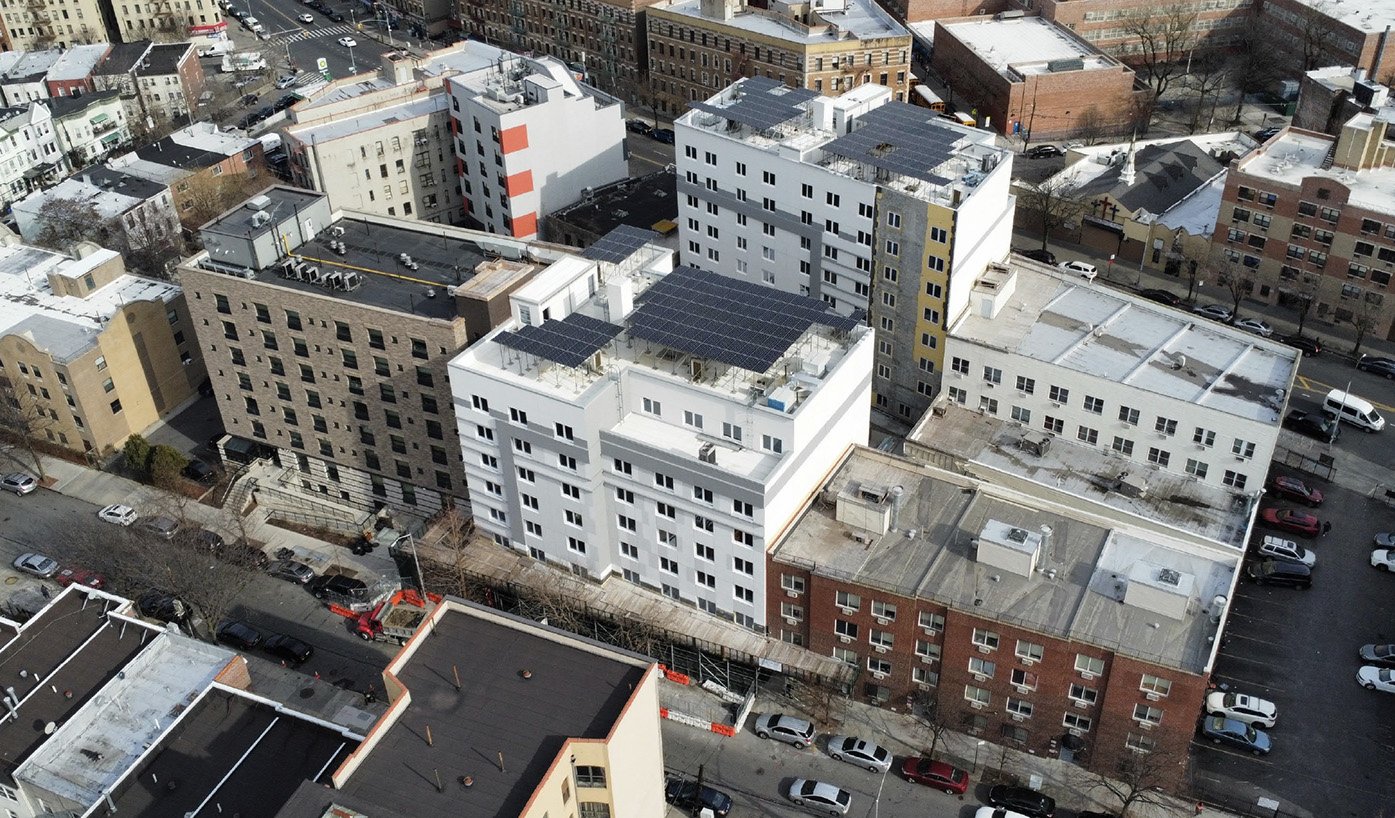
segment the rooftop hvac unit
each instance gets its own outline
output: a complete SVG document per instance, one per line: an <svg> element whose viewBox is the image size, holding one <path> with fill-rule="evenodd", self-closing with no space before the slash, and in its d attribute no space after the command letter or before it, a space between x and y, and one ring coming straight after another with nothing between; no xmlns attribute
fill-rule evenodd
<svg viewBox="0 0 1395 818"><path fill-rule="evenodd" d="M339 237L345 235L345 230L342 226L336 225L330 228L330 232L331 236L335 237Z"/></svg>
<svg viewBox="0 0 1395 818"><path fill-rule="evenodd" d="M308 266L305 270L303 279L309 282L318 284L322 279L322 275L319 267L315 266Z"/></svg>
<svg viewBox="0 0 1395 818"><path fill-rule="evenodd" d="M699 450L698 456L700 461L712 464L716 464L716 446L712 443L708 442L703 444Z"/></svg>
<svg viewBox="0 0 1395 818"><path fill-rule="evenodd" d="M252 215L251 221L252 227L262 227L270 223L271 219L270 214L261 210L259 210Z"/></svg>
<svg viewBox="0 0 1395 818"><path fill-rule="evenodd" d="M339 270L327 270L321 277L318 283L322 285L335 289L340 289L342 284L342 275Z"/></svg>
<svg viewBox="0 0 1395 818"><path fill-rule="evenodd" d="M413 262L412 257L405 253L401 253L398 257L398 262L405 266L410 266Z"/></svg>
<svg viewBox="0 0 1395 818"><path fill-rule="evenodd" d="M363 284L363 276L357 272L351 271L342 271L342 281L343 289L350 291L355 290Z"/></svg>

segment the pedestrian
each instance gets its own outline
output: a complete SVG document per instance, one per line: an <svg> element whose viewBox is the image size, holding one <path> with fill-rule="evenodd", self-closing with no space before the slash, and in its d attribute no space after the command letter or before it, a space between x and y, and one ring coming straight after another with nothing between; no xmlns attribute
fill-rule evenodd
<svg viewBox="0 0 1395 818"><path fill-rule="evenodd" d="M1324 537L1326 537L1330 531L1332 527L1331 521L1325 521L1322 523L1321 534Z"/></svg>

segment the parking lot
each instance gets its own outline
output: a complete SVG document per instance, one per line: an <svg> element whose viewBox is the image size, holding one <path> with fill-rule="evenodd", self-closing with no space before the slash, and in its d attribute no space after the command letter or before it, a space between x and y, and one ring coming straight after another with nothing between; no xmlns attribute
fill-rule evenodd
<svg viewBox="0 0 1395 818"><path fill-rule="evenodd" d="M1195 742L1194 780L1204 793L1225 793L1252 804L1264 795L1319 816L1374 816L1395 797L1395 786L1383 762L1395 748L1395 695L1362 689L1356 682L1358 648L1365 643L1395 641L1391 601L1395 596L1395 576L1376 571L1368 562L1375 533L1395 529L1395 510L1353 491L1304 478L1327 494L1316 514L1334 526L1329 536L1299 543L1311 546L1317 557L1311 590L1260 586L1241 580L1213 678L1238 690L1275 701L1279 710L1271 754L1260 758L1199 741ZM1344 445L1362 444L1368 437L1343 429Z"/></svg>

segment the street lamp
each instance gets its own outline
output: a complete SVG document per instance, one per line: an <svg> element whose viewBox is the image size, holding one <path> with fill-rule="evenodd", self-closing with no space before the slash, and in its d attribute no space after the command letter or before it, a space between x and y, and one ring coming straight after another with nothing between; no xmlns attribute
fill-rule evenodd
<svg viewBox="0 0 1395 818"><path fill-rule="evenodd" d="M350 75L356 74L356 65L354 55L354 45L349 45L345 47L348 49L351 63Z"/></svg>
<svg viewBox="0 0 1395 818"><path fill-rule="evenodd" d="M973 773L977 775L977 767L979 759L979 754L982 747L986 745L986 740L979 740L976 742L973 766Z"/></svg>

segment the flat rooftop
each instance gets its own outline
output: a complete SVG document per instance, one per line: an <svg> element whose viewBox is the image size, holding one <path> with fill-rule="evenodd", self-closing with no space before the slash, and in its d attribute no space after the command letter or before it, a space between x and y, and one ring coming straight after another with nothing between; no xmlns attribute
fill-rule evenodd
<svg viewBox="0 0 1395 818"><path fill-rule="evenodd" d="M17 769L49 738L43 731L47 723L64 724L148 645L154 635L148 628L109 621L104 613L119 606L102 597L91 598L74 587L57 598L16 632L4 629L5 644L0 649L0 685L14 688L19 698L20 718L0 720L0 779L12 783Z"/></svg>
<svg viewBox="0 0 1395 818"><path fill-rule="evenodd" d="M415 815L460 815L461 795L456 779L467 774L475 779L468 798L470 816L512 816L521 811L569 738L607 738L648 669L646 660L621 661L609 647L593 650L579 638L526 621L514 622L494 611L484 615L448 602L430 634L420 634L391 670L411 695L410 703L385 733L340 789L352 798L398 810L407 804ZM434 770L439 770L447 785L444 792L437 791ZM422 730L429 724L433 743L428 750ZM451 668L460 673L461 690L455 687ZM497 759L500 753L506 761L501 771Z"/></svg>
<svg viewBox="0 0 1395 818"><path fill-rule="evenodd" d="M1197 673L1206 670L1216 629L1206 609L1214 595L1228 594L1242 553L1200 548L1139 529L1126 518L1084 505L1073 507L929 467L863 447L855 447L823 489L825 498L874 486L903 488L902 502L893 529L882 534L839 522L832 504L813 503L772 551L774 561L809 567L817 574L906 596L932 600L956 610L1078 642L1105 647L1125 655ZM993 528L1044 534L1037 571L1026 577L979 561L980 538ZM1132 584L1152 584L1149 577L1131 574L1138 563L1178 573L1190 598L1180 619L1124 602Z"/></svg>
<svg viewBox="0 0 1395 818"><path fill-rule="evenodd" d="M113 796L117 814L156 818L217 818L271 815L303 785L323 791L333 770L361 743L357 737L290 712L216 686L198 700L139 767L126 777ZM172 780L180 785L172 791L165 785Z"/></svg>
<svg viewBox="0 0 1395 818"><path fill-rule="evenodd" d="M126 273L83 298L56 294L49 283L48 272L56 272L70 278L80 278L86 270L117 257L114 251L103 249L81 259L74 259L59 253L26 245L0 245L0 335L25 335L39 348L47 351L57 361L66 362L74 359L96 344L107 322L125 305L142 300L169 302L179 294L180 288L174 284Z"/></svg>
<svg viewBox="0 0 1395 818"><path fill-rule="evenodd" d="M1112 68L1118 66L1118 61L1104 54L1084 41L1073 36L1069 31L1043 18L1034 16L1002 20L987 18L940 24L951 35L965 44L983 61L1005 76L1051 73L1050 62L1061 60L1082 60L1084 69Z"/></svg>
<svg viewBox="0 0 1395 818"><path fill-rule="evenodd" d="M700 0L670 0L650 7L706 21L709 27L719 27L739 30L802 45L837 42L847 39L843 31L857 39L873 39L904 36L909 36L909 32L871 0L847 0L845 11L822 10L810 13L810 20L824 20L829 26L809 26L777 12L744 5L729 20L715 20L701 15Z"/></svg>
<svg viewBox="0 0 1395 818"><path fill-rule="evenodd" d="M391 124L406 122L446 111L449 105L448 97L443 93L428 93L427 95L403 101L396 104L367 106L355 109L341 116L318 120L312 124L287 127L285 131L307 145L329 142Z"/></svg>
<svg viewBox="0 0 1395 818"><path fill-rule="evenodd" d="M1304 4L1314 8L1322 17L1330 18L1367 34L1374 34L1384 31L1395 18L1395 0L1299 0Z"/></svg>
<svg viewBox="0 0 1395 818"><path fill-rule="evenodd" d="M1240 161L1236 170L1297 188L1305 178L1316 177L1331 179L1349 188L1351 203L1385 213L1395 213L1395 166L1353 170L1335 165L1324 168L1327 157L1337 142L1335 137L1301 130L1289 129ZM1359 121L1371 120L1371 114L1359 114L1352 118Z"/></svg>
<svg viewBox="0 0 1395 818"><path fill-rule="evenodd" d="M599 237L622 225L654 230L664 222L676 222L678 218L678 199L676 191L676 169L664 169L641 177L622 180L594 191L591 198L550 214L546 217L549 221L562 222Z"/></svg>
<svg viewBox="0 0 1395 818"><path fill-rule="evenodd" d="M1259 422L1277 423L1297 368L1298 351L1279 343L1112 288L1086 284L1034 265L1013 263L1017 286L995 318L988 318L976 310L967 310L949 332L957 339L999 350Z"/></svg>
<svg viewBox="0 0 1395 818"><path fill-rule="evenodd" d="M856 116L850 133L834 131L831 120L819 123L813 115L820 96L809 90L786 88L766 77L744 78L697 104L675 122L784 157L797 157L803 162L848 177L879 184L924 201L954 208L956 195L962 201L970 200L987 172L992 173L1009 154L995 145L991 132L960 126L927 109L890 99L889 90L875 85L861 85L830 101L836 107L860 106L880 94L886 101Z"/></svg>
<svg viewBox="0 0 1395 818"><path fill-rule="evenodd" d="M425 78L437 78L489 69L497 65L500 58L513 57L512 53L480 41L466 40L436 51L428 52L421 58L413 61L413 71ZM380 73L369 73L343 79L327 85L310 99L296 105L293 110L297 118L303 115L320 116L320 110L356 98L392 88L396 84ZM415 78L411 84L417 84Z"/></svg>
<svg viewBox="0 0 1395 818"><path fill-rule="evenodd" d="M1243 548L1249 518L1243 506L1237 508L1233 491L1163 470L1140 471L1095 448L1077 444L1074 440L1056 436L1046 454L1026 456L1018 445L1025 432L1020 425L955 404L945 406L943 414L927 412L908 438L907 455L918 458L917 450L924 449L934 453L933 463L942 455L965 465L967 470L992 482L995 475L1014 475L1155 523L1177 538L1193 538L1238 549ZM1143 497L1131 497L1116 490L1121 470L1146 479L1148 489Z"/></svg>

